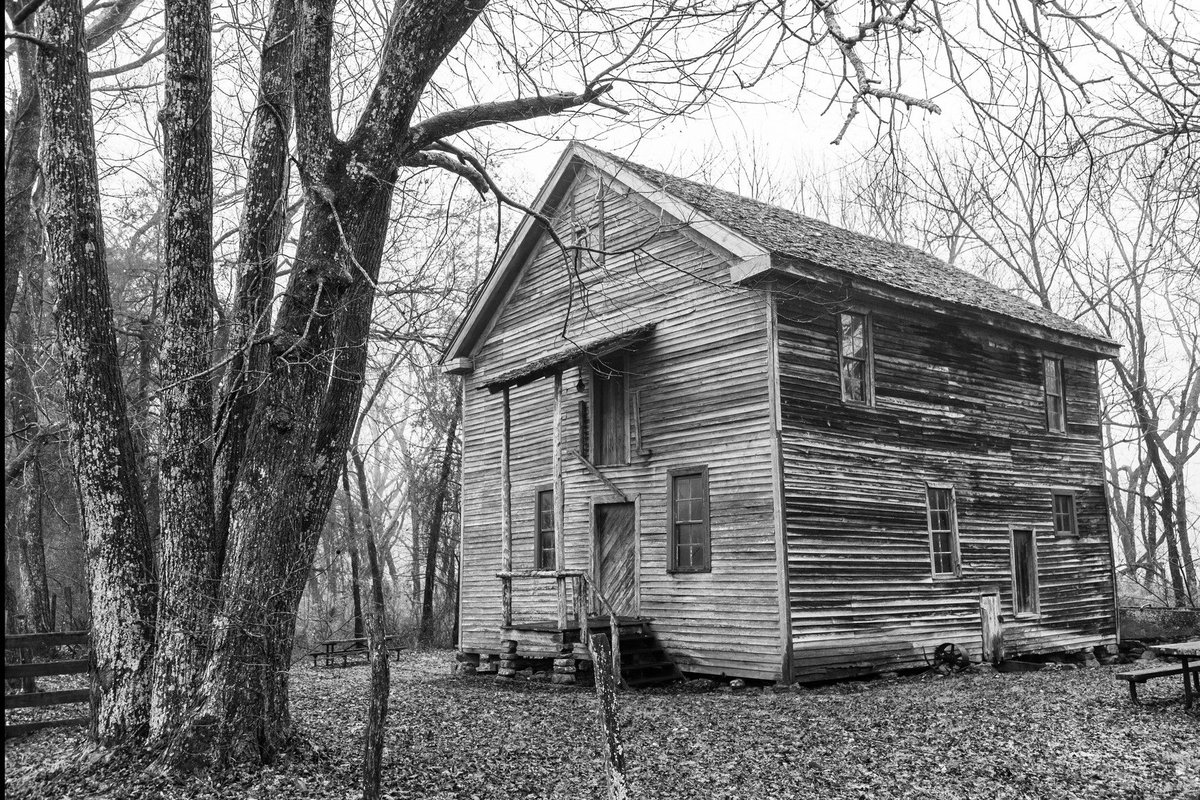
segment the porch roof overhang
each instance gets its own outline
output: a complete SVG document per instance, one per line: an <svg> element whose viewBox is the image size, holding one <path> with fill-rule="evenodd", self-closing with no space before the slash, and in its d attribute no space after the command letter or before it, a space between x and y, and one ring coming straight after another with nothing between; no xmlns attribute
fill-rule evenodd
<svg viewBox="0 0 1200 800"><path fill-rule="evenodd" d="M484 384L484 388L493 393L509 388L521 386L550 375L588 359L600 358L618 351L634 347L649 338L655 327L655 323L647 323L564 346L530 362L503 372Z"/></svg>

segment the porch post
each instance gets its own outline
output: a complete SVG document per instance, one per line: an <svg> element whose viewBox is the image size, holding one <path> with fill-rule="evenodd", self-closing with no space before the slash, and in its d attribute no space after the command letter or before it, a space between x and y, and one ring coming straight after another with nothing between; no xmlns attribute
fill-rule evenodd
<svg viewBox="0 0 1200 800"><path fill-rule="evenodd" d="M556 580L558 596L558 625L561 630L566 627L568 614L567 603L566 580L561 574L565 567L565 534L564 527L565 505L563 473L562 429L563 423L563 376L561 368L555 372L554 382L553 431L552 447L553 451L553 470L555 510L554 517L555 567L559 574Z"/></svg>
<svg viewBox="0 0 1200 800"><path fill-rule="evenodd" d="M502 552L501 556L502 588L502 624L506 629L512 625L512 539L511 514L510 434L511 423L510 414L510 389L505 386L502 395L503 410L502 417L501 465L501 515Z"/></svg>

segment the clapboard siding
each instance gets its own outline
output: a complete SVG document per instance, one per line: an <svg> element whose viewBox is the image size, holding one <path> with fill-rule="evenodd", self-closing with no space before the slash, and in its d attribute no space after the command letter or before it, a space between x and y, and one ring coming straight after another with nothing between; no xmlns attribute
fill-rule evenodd
<svg viewBox="0 0 1200 800"><path fill-rule="evenodd" d="M604 190L606 248L613 252L602 266L581 264L584 288L569 275L562 253L545 234L473 355L474 372L465 378L461 646L468 651L495 651L500 637L500 478L502 396L481 388L494 377L577 341L651 322L656 326L651 337L628 356L628 389L637 393L642 451L630 453L630 464L598 468L636 504L637 593L641 615L651 617L660 640L685 671L780 678L783 646L774 538L766 301L763 295L729 285L728 259L619 184L601 185L593 171L576 178L573 209L556 228L565 235L581 221L597 232L595 197ZM550 376L510 391L513 565L518 570L533 567L534 493L553 482L552 417L554 379ZM667 571L667 470L688 465L708 466L712 572L674 575ZM593 543L592 505L618 499L571 455L564 458L566 567L590 569ZM552 581L514 583L513 619L554 618L557 603ZM563 448L568 452L578 445L581 369L564 370Z"/></svg>
<svg viewBox="0 0 1200 800"><path fill-rule="evenodd" d="M842 403L837 362L836 314L845 302L810 289L777 297L777 316L784 474L794 678L805 680L924 665L938 643L953 642L980 657L979 593L994 587L1000 591L1006 651L1009 655L1114 642L1114 628L1109 535L1102 481L1095 361L1092 356L1061 352L961 320L929 316L882 302L854 307L872 312L876 404L873 408ZM925 501L926 481L954 484L963 575L950 579L932 577ZM1037 619L1013 619L1010 529L1036 529L1041 613ZM1045 431L1041 376L1042 354L1063 357L1068 397L1066 434ZM1076 491L1080 539L1057 538L1052 531L1051 487Z"/></svg>

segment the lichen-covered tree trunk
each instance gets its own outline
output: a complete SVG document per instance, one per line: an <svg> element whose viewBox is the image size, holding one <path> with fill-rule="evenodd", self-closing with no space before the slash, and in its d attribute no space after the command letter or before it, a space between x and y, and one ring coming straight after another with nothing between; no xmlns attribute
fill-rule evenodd
<svg viewBox="0 0 1200 800"><path fill-rule="evenodd" d="M212 651L201 682L199 713L188 721L173 750L178 759L198 758L213 763L272 761L292 736L287 707L287 681L296 611L337 482L361 393L367 332L391 200L390 183L368 180L347 190L335 210L319 196L309 196L301 227L292 286L281 307L271 347L272 371L258 390L257 406L232 499L231 522L222 578L222 600L213 624ZM352 270L361 269L370 282L351 290ZM343 248L343 230L355 252Z"/></svg>
<svg viewBox="0 0 1200 800"><path fill-rule="evenodd" d="M33 447L33 453L12 486L16 499L13 524L17 546L17 565L20 576L20 597L31 631L46 632L53 628L47 579L43 530L43 494L39 434L39 418L34 373L37 369L36 322L40 307L41 281L37 274L41 271L40 257L33 242L23 249L29 256L23 271L27 277L18 305L12 338L12 358L8 361L9 383L8 387L12 437L18 453ZM14 232L11 238L22 235Z"/></svg>
<svg viewBox="0 0 1200 800"><path fill-rule="evenodd" d="M223 559L233 489L255 407L256 390L267 371L269 347L263 339L270 326L270 312L279 253L285 230L289 177L288 141L293 119L292 80L295 27L294 0L275 0L262 47L258 101L253 117L244 208L239 228L238 283L233 309L230 314L228 340L229 364L223 377L214 474L217 532L216 552L219 564Z"/></svg>
<svg viewBox="0 0 1200 800"><path fill-rule="evenodd" d="M64 384L64 398L86 547L92 610L93 682L93 736L103 743L114 743L142 733L148 723L156 586L144 508L137 473L119 365L101 219L82 13L79 0L49 0L37 11L39 38L50 46L38 48L36 77L44 124L40 162L46 193L47 264L57 295L55 314Z"/></svg>
<svg viewBox="0 0 1200 800"><path fill-rule="evenodd" d="M13 330L11 360L7 360L11 434L16 451L31 454L13 488L17 505L13 517L17 546L17 566L20 577L21 602L33 631L48 631L51 625L43 533L42 480L40 461L39 419L34 378L37 369L36 326L41 310L42 228L34 213L34 187L38 166L38 149L41 119L39 96L36 89L34 44L18 40L15 45L20 89L11 120L5 172L5 331L16 295L22 296ZM21 272L26 276L24 292L17 290ZM31 27L27 21L20 26L23 31Z"/></svg>
<svg viewBox="0 0 1200 800"><path fill-rule="evenodd" d="M4 180L5 185L4 246L5 272L5 333L17 293L20 271L28 266L41 233L33 208L33 193L38 170L38 151L40 135L40 100L35 83L35 44L19 40L15 44L20 88L11 116L5 121L8 131ZM28 32L30 21L26 19L19 28L23 32Z"/></svg>
<svg viewBox="0 0 1200 800"><path fill-rule="evenodd" d="M166 42L164 103L159 115L164 141L164 334L160 362L161 379L159 433L160 550L161 578L150 724L151 743L166 742L193 701L199 673L203 666L218 584L215 539L212 464L213 389L210 372L213 340L212 269L211 36L211 12L208 0L167 0L165 7Z"/></svg>

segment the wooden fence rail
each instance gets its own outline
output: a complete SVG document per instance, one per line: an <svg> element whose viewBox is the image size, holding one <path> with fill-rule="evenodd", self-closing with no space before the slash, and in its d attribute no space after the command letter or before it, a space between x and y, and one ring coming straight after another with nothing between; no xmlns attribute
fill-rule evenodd
<svg viewBox="0 0 1200 800"><path fill-rule="evenodd" d="M90 661L86 658L78 658L39 662L28 662L31 652L36 649L72 645L88 645L89 631L69 631L67 632L27 634L6 634L4 638L4 650L18 652L20 661L16 663L4 663L4 680L88 673ZM10 709L44 707L90 701L90 688L43 691L31 691L32 681L26 679L26 690L17 694L5 694L5 711ZM90 721L90 708L87 716L4 724L5 739L50 727L88 725Z"/></svg>

